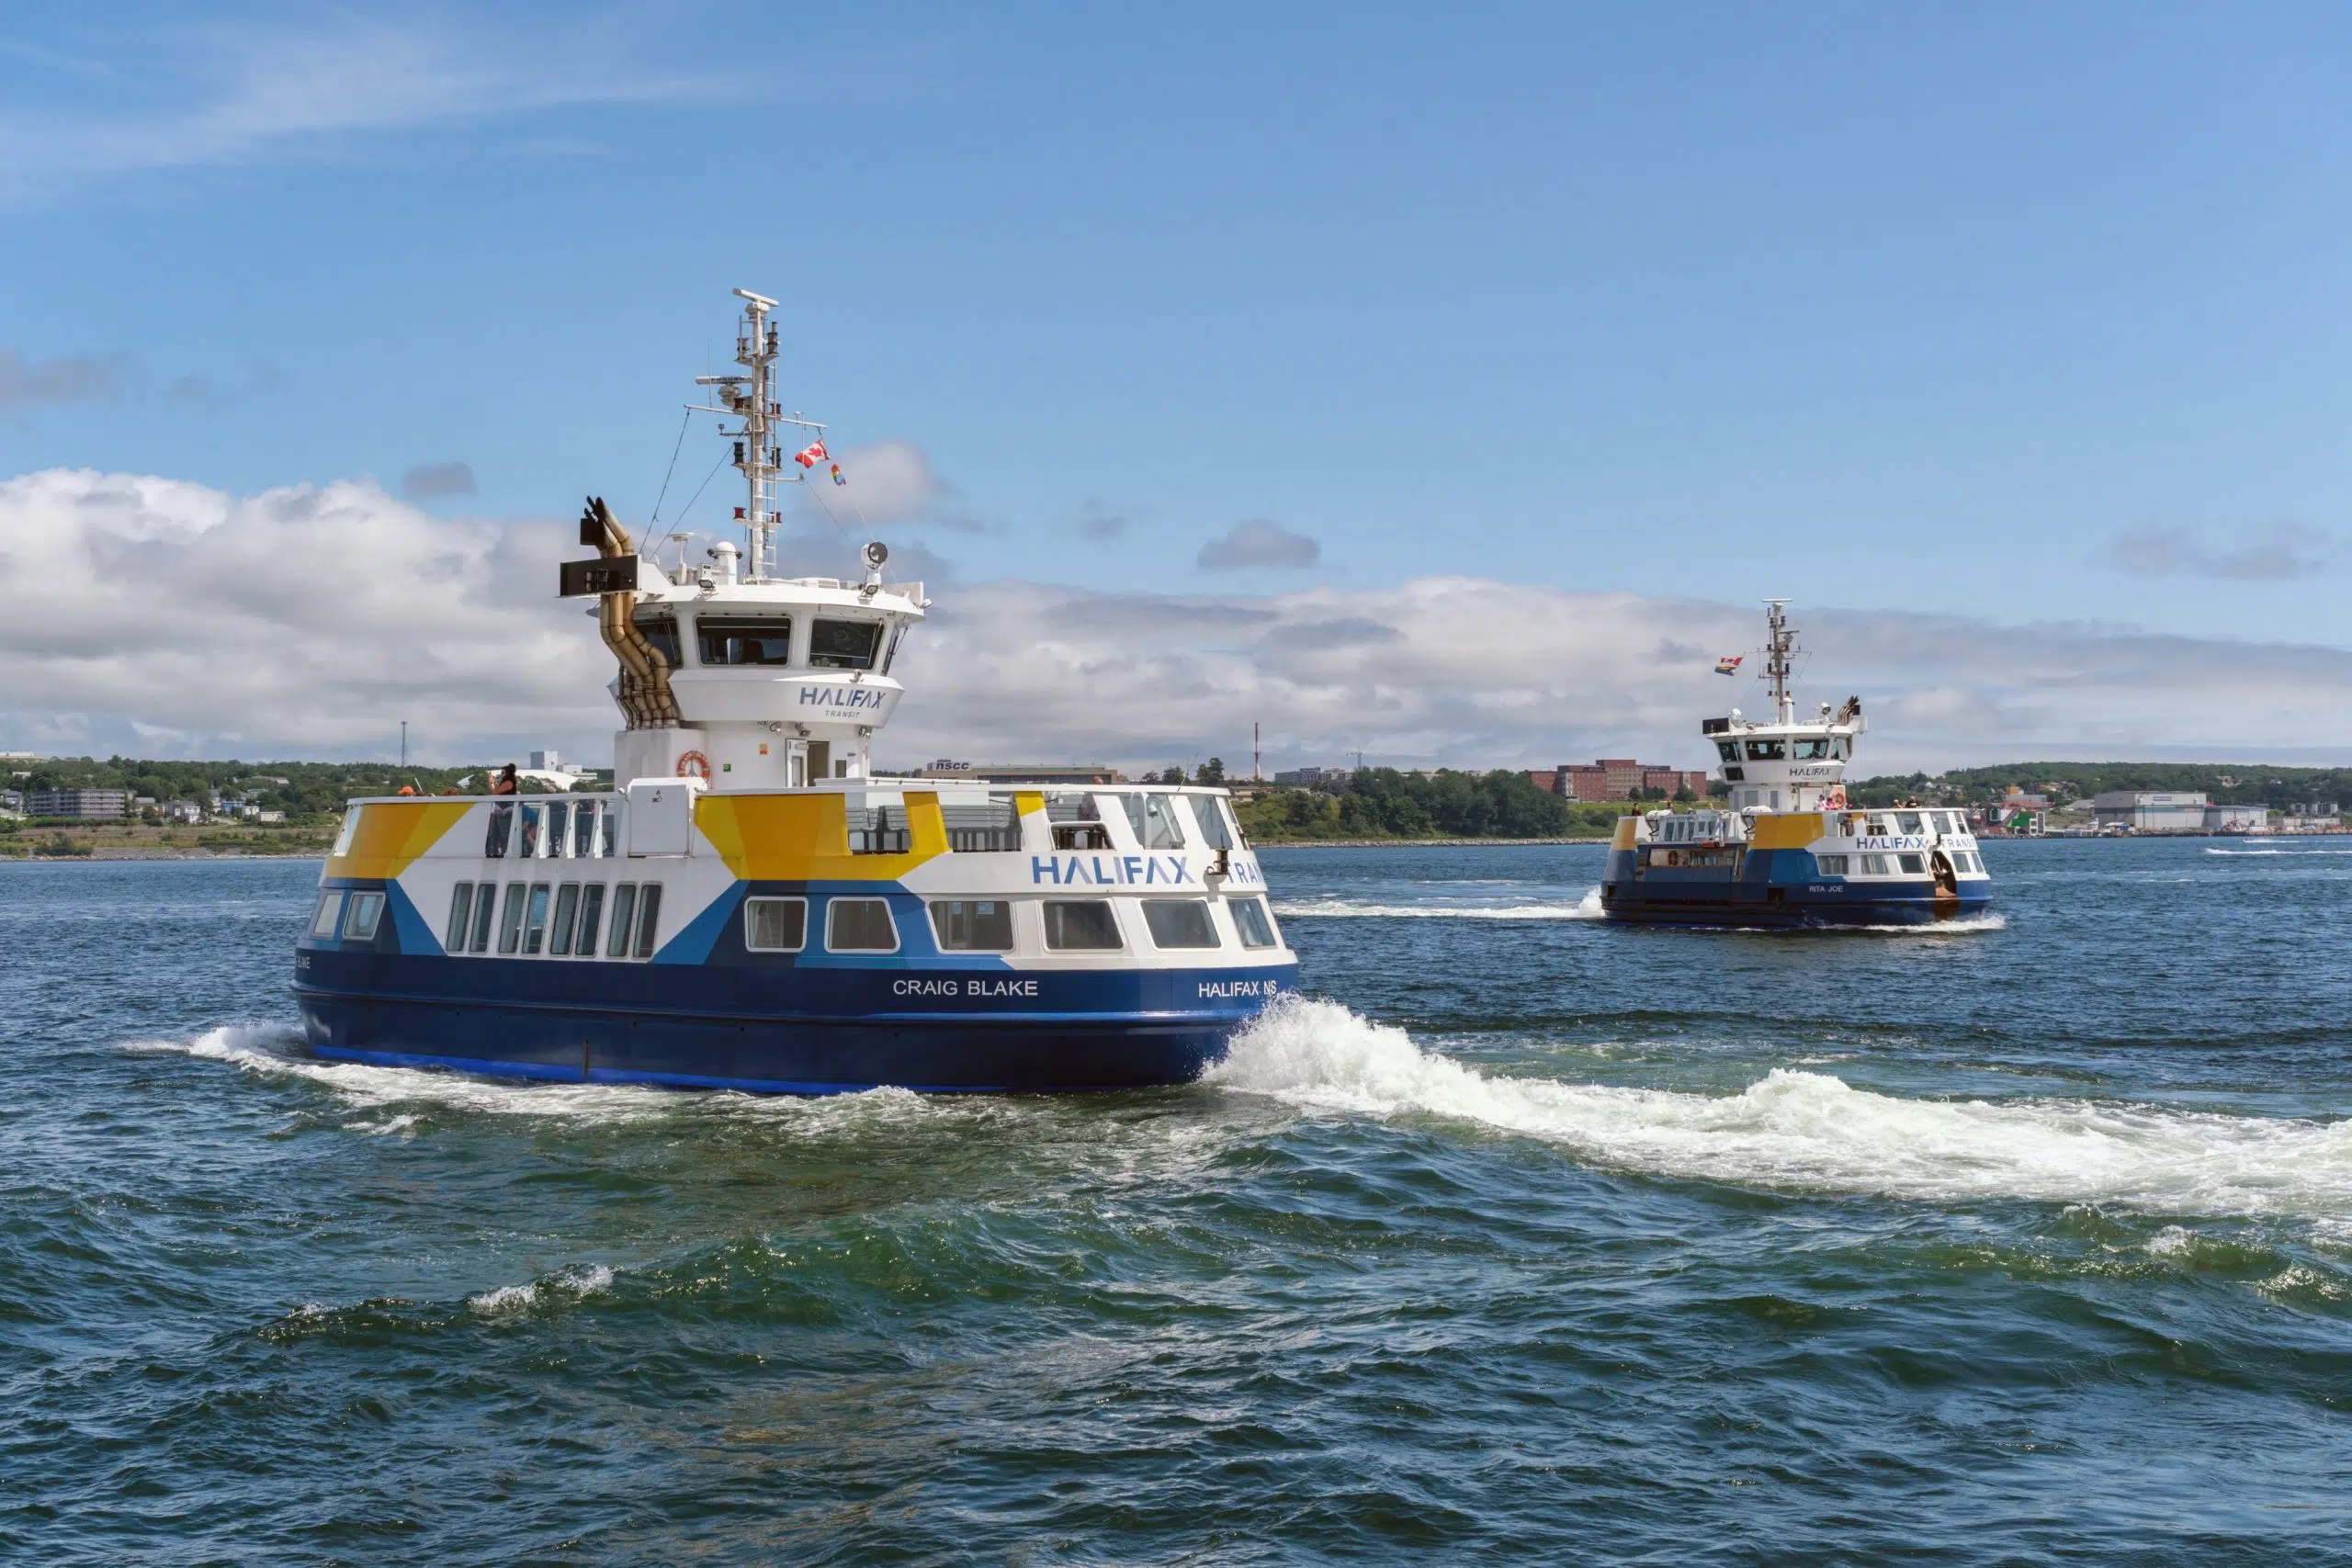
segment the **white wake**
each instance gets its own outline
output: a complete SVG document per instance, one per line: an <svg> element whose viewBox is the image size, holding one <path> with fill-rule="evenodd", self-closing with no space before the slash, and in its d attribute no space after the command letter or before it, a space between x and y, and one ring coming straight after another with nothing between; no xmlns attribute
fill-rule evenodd
<svg viewBox="0 0 2352 1568"><path fill-rule="evenodd" d="M1275 914L1286 918L1461 919L1509 920L1574 920L1603 918L1598 887L1588 890L1577 903L1519 903L1494 905L1356 903L1336 898L1276 903Z"/></svg>
<svg viewBox="0 0 2352 1568"><path fill-rule="evenodd" d="M2352 1124L2183 1111L2124 1103L2037 1099L1963 1102L1906 1100L1856 1089L1827 1074L1775 1068L1741 1093L1721 1096L1491 1076L1416 1045L1401 1029L1369 1021L1331 1002L1285 998L1242 1033L1205 1081L1315 1110L1383 1117L1407 1111L1454 1118L1557 1143L1597 1163L1668 1177L1863 1192L1919 1200L2014 1199L2105 1204L2179 1214L2352 1216Z"/></svg>

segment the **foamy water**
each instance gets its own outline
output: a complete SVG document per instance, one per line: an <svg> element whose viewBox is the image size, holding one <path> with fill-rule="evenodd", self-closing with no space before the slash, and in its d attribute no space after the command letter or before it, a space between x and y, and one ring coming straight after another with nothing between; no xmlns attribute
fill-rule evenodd
<svg viewBox="0 0 2352 1568"><path fill-rule="evenodd" d="M1564 1145L1586 1159L1668 1177L1876 1193L1897 1198L1947 1201L2002 1198L2118 1205L2163 1213L2352 1217L2352 1122L2236 1116L2079 1100L2021 1100L2003 1102L1905 1100L1853 1088L1830 1074L1774 1068L1741 1093L1722 1096L1488 1075L1417 1045L1403 1029L1370 1021L1330 1001L1286 998L1243 1033L1207 1081L1313 1110L1386 1117L1410 1111L1452 1118Z"/></svg>

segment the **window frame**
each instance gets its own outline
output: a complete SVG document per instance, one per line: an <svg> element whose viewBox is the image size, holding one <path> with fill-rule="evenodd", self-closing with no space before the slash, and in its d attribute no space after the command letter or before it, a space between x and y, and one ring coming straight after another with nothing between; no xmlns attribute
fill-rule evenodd
<svg viewBox="0 0 2352 1568"><path fill-rule="evenodd" d="M1282 946L1281 937L1267 902L1261 895L1227 899L1228 910L1241 946L1246 950L1264 951ZM1249 927L1241 911L1245 908L1253 913L1261 925L1266 940L1260 942L1251 940Z"/></svg>
<svg viewBox="0 0 2352 1568"><path fill-rule="evenodd" d="M880 656L885 624L880 620L857 617L829 617L812 615L810 618L808 667L811 669L873 671ZM830 626L866 627L872 634L867 642L864 662L857 662L853 656L832 653L819 653L818 641L821 630Z"/></svg>
<svg viewBox="0 0 2352 1568"><path fill-rule="evenodd" d="M1927 860L1924 853L1917 852L1905 852L1897 854L1896 861L1900 875L1914 876L1928 874Z"/></svg>
<svg viewBox="0 0 2352 1568"><path fill-rule="evenodd" d="M1129 951L1125 931L1117 918L1114 899L1042 899L1038 900L1046 952L1111 953ZM1098 908L1103 910L1115 942L1109 944L1094 943L1078 944L1056 942L1054 910L1072 908Z"/></svg>
<svg viewBox="0 0 2352 1568"><path fill-rule="evenodd" d="M944 898L928 901L926 908L936 946L943 953L1007 953L1017 950L1017 934L1012 901L1004 897L989 898ZM960 918L950 912L959 908L970 910L981 907L993 907L1002 919L1002 944L951 941L947 921ZM974 912L960 917L968 926L984 918Z"/></svg>
<svg viewBox="0 0 2352 1568"><path fill-rule="evenodd" d="M1140 899L1147 934L1155 951L1167 952L1216 951L1223 946L1222 934L1217 928L1210 900L1204 897L1154 897ZM1195 909L1208 939L1205 942L1164 941L1153 917L1155 909Z"/></svg>
<svg viewBox="0 0 2352 1568"><path fill-rule="evenodd" d="M901 952L904 939L896 925L895 915L887 897L854 895L828 896L825 915L825 951L829 953L855 954L888 954ZM844 947L837 943L837 911L845 905L879 905L892 939L888 948L870 946Z"/></svg>
<svg viewBox="0 0 2352 1568"><path fill-rule="evenodd" d="M797 953L807 951L808 898L805 896L782 896L763 895L745 897L743 903L742 942L746 952L764 953ZM790 946L761 943L753 939L757 929L756 910L759 906L791 905L799 908L798 940Z"/></svg>
<svg viewBox="0 0 2352 1568"><path fill-rule="evenodd" d="M372 942L381 922L387 901L386 894L381 889L355 889L347 891L340 925L341 940ZM361 910L368 912L365 931L355 930Z"/></svg>
<svg viewBox="0 0 2352 1568"><path fill-rule="evenodd" d="M707 617L695 615L695 660L699 668L720 669L741 668L775 669L793 665L794 616L768 616L725 614ZM781 659L736 660L710 658L713 632L728 645L741 644L748 637L763 644L772 643L780 634L784 649Z"/></svg>
<svg viewBox="0 0 2352 1568"><path fill-rule="evenodd" d="M1787 743L1782 738L1767 737L1745 739L1743 748L1747 762L1787 761Z"/></svg>

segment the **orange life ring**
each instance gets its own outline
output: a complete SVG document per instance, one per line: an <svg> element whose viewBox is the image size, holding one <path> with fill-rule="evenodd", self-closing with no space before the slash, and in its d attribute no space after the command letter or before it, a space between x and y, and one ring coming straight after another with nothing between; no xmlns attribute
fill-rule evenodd
<svg viewBox="0 0 2352 1568"><path fill-rule="evenodd" d="M709 761L704 753L695 750L689 750L680 755L676 763L676 775L682 778L698 778L707 781L710 776Z"/></svg>

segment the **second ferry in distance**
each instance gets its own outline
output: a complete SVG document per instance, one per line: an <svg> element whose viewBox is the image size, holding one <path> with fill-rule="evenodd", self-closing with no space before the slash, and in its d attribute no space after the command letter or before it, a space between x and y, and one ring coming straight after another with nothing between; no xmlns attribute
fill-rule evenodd
<svg viewBox="0 0 2352 1568"><path fill-rule="evenodd" d="M876 773L870 747L902 696L894 660L930 607L922 584L884 580L885 547L867 545L863 581L784 575L776 561L777 484L810 470L843 486L817 426L775 401L773 300L739 289L746 303L734 375L705 377L747 489L748 561L724 542L701 565L645 556L601 500L583 513L582 541L599 554L561 566L561 592L594 599L625 726L616 736L613 790L492 798L377 798L352 802L295 955L295 989L311 1050L326 1058L559 1080L822 1093L886 1086L954 1091L1098 1089L1185 1082L1224 1052L1233 1032L1297 982L1298 966L1269 912L1264 879L1221 788L916 780Z"/></svg>
<svg viewBox="0 0 2352 1568"><path fill-rule="evenodd" d="M1982 913L1991 906L1991 883L1962 812L1939 807L1853 808L1848 803L1844 773L1865 726L1858 696L1800 719L1789 684L1795 632L1786 625L1783 600L1769 601L1767 665L1775 713L1768 722L1749 722L1736 710L1701 725L1718 750L1729 792L1728 807L1629 816L1619 822L1600 891L1605 918L1624 922L1751 928L1921 925Z"/></svg>

